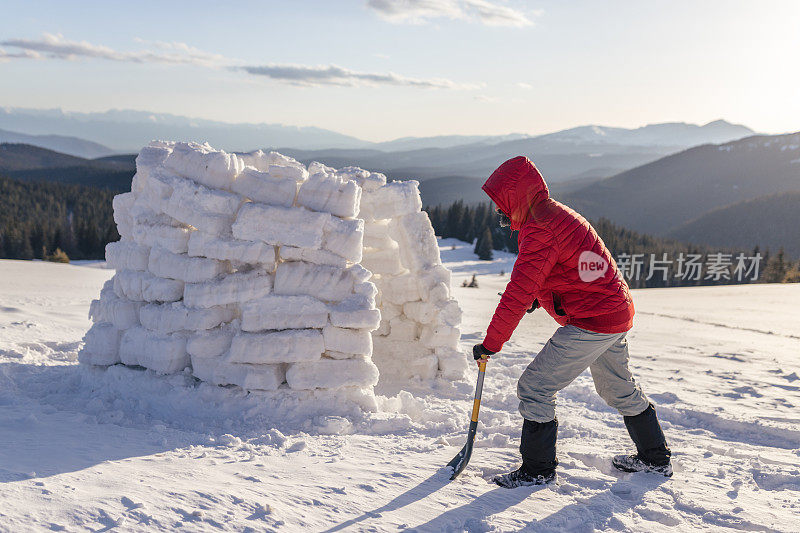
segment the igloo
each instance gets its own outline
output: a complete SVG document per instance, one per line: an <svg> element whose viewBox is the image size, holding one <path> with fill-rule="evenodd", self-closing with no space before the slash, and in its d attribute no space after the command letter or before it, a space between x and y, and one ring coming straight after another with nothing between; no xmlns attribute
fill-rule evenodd
<svg viewBox="0 0 800 533"><path fill-rule="evenodd" d="M417 181L386 182L386 176L351 166L337 170L315 162L307 166L276 152L226 153L204 144L160 142L149 143L138 155L131 191L114 197L114 217L121 239L106 246L107 265L117 271L89 307L93 325L85 336L79 360L84 364L102 367L119 364L140 367L162 374L189 373L201 381L298 399L348 399L365 409L375 410L374 387L380 380L396 382L430 382L438 376L458 380L466 369L466 358L458 350L461 310L450 294L450 272L442 265L435 235L421 204Z"/></svg>

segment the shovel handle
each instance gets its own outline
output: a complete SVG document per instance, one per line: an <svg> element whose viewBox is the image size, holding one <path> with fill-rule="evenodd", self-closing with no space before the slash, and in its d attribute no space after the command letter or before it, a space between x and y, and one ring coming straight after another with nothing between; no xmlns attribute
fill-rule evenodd
<svg viewBox="0 0 800 533"><path fill-rule="evenodd" d="M486 361L482 361L479 363L477 383L475 395L473 404L473 408L471 418L470 417L471 422L478 422L478 417L481 399L486 365Z"/></svg>

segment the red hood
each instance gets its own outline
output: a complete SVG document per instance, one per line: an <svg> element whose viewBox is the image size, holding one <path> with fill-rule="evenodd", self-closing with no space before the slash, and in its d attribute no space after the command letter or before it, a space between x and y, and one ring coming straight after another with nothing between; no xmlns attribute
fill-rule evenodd
<svg viewBox="0 0 800 533"><path fill-rule="evenodd" d="M511 218L511 230L518 230L527 219L532 208L536 204L549 198L549 191L540 173L532 162L524 156L518 156L506 161L493 172L482 188L501 211L505 213Z"/></svg>

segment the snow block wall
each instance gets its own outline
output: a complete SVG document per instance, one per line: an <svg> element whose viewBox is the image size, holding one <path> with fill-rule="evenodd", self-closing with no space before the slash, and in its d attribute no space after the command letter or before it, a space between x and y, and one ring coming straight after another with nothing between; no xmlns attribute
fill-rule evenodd
<svg viewBox="0 0 800 533"><path fill-rule="evenodd" d="M301 397L303 392L339 391L366 408L374 404L372 389L379 379L390 380L461 378L467 362L457 349L461 311L450 295L450 272L441 265L436 239L426 213L422 212L417 181L386 183L386 176L352 167L336 170L315 162L308 166L277 153L231 154L194 143L154 142L140 151L130 192L114 197L114 215L121 240L106 246L107 264L117 272L89 308L94 324L85 337L80 362L96 366L135 365L161 373L191 372L198 379L217 385L235 385L247 390L276 391Z"/></svg>

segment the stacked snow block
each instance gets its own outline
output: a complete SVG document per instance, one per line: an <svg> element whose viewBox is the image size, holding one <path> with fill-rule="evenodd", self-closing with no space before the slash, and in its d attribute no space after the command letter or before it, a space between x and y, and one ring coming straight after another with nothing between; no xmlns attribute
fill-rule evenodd
<svg viewBox="0 0 800 533"><path fill-rule="evenodd" d="M450 293L450 272L442 265L437 240L427 214L423 211L417 181L383 183L370 179L359 168L340 171L361 181L363 189L360 216L365 219L364 250L361 264L373 273L372 281L377 287L382 318L379 328L373 332L374 360L382 375L395 380L419 379L426 381L440 375L448 379L461 379L466 369L466 358L459 350L461 309Z"/></svg>
<svg viewBox="0 0 800 533"><path fill-rule="evenodd" d="M153 142L140 152L131 190L114 198L114 214L121 240L106 246L107 264L117 272L91 304L90 317L95 323L86 335L80 361L97 366L120 364L143 367L164 374L185 372L215 385L236 385L248 390L273 391L300 399L334 391L360 405L374 404L372 388L378 381L378 370L372 362L372 331L379 327L380 313L376 306L377 289L369 280L371 273L359 265L363 248L364 222L357 217L362 190L359 184L318 167L312 174L299 162L276 153L231 154L193 143Z"/></svg>
<svg viewBox="0 0 800 533"><path fill-rule="evenodd" d="M80 361L97 366L120 364L143 367L164 374L184 372L215 385L235 385L247 390L273 391L302 399L302 394L319 397L338 391L349 400L368 405L379 374L387 381L462 377L467 359L458 352L460 309L450 295L450 272L441 264L437 242L426 213L422 212L417 181L387 183L384 175L352 167L337 170L315 162L307 167L276 152L235 154L218 151L205 144L155 141L140 151L130 192L114 197L114 216L121 239L105 248L108 267L117 270L89 311L94 324L86 335Z"/></svg>

